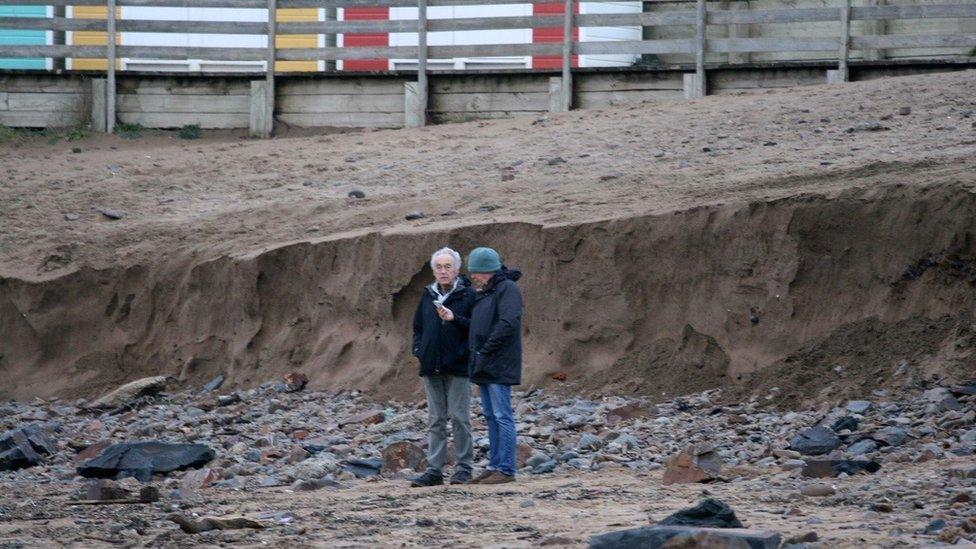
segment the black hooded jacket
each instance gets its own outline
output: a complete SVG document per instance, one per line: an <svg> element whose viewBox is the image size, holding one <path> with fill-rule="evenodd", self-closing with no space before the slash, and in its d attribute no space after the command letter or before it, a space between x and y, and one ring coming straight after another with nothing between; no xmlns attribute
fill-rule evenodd
<svg viewBox="0 0 976 549"><path fill-rule="evenodd" d="M504 267L491 279L483 291L477 292L470 320L469 337L470 353L470 375L472 382L479 384L492 384L517 385L521 383L522 359L521 331L522 297L516 282L521 276L521 272L514 269L510 270Z"/></svg>
<svg viewBox="0 0 976 549"><path fill-rule="evenodd" d="M470 282L463 276L459 276L459 286L447 298L444 305L454 313L454 320L448 322L444 321L438 316L434 302L437 296L432 286L425 287L413 319L413 355L420 360L420 376L447 374L468 377L468 349L467 344L469 320L476 293L470 286Z"/></svg>

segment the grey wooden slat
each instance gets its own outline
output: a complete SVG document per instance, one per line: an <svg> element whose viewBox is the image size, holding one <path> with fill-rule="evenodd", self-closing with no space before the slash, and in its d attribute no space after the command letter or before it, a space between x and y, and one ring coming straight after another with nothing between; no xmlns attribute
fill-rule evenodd
<svg viewBox="0 0 976 549"><path fill-rule="evenodd" d="M976 34L936 35L907 35L861 36L851 36L851 48L856 49L883 49L906 48L963 48L976 47Z"/></svg>
<svg viewBox="0 0 976 549"><path fill-rule="evenodd" d="M32 17L0 17L0 29L46 30L73 31L105 31L105 20L58 18Z"/></svg>
<svg viewBox="0 0 976 549"><path fill-rule="evenodd" d="M105 58L108 46L69 46L65 45L53 46L5 46L0 46L0 57L67 57L90 58Z"/></svg>
<svg viewBox="0 0 976 549"><path fill-rule="evenodd" d="M875 20L908 19L955 18L976 17L976 3L967 3L965 4L923 5L899 5L865 6L852 7L851 20Z"/></svg>
<svg viewBox="0 0 976 549"><path fill-rule="evenodd" d="M836 51L839 44L836 38L827 38L816 40L804 40L792 38L747 38L725 39L716 38L708 40L708 51L717 53L740 52L801 52Z"/></svg>
<svg viewBox="0 0 976 549"><path fill-rule="evenodd" d="M773 23L821 22L838 21L838 10L834 8L797 8L793 9L743 10L717 10L708 12L708 24L750 24Z"/></svg>
<svg viewBox="0 0 976 549"><path fill-rule="evenodd" d="M631 54L660 54L695 53L694 42L691 38L683 40L622 41L584 42L575 44L574 53L590 55Z"/></svg>

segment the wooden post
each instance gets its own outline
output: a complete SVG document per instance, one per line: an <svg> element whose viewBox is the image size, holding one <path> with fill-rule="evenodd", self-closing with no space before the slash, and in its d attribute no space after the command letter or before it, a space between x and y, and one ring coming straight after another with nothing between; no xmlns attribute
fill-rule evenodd
<svg viewBox="0 0 976 549"><path fill-rule="evenodd" d="M843 4L840 10L840 31L838 57L839 55L838 68L835 78L833 78L834 82L845 82L849 81L848 61L850 40L850 24L851 4L851 0L843 0ZM831 76L828 75L828 81Z"/></svg>
<svg viewBox="0 0 976 549"><path fill-rule="evenodd" d="M106 113L106 131L109 133L114 133L116 122L116 8L116 0L107 0L107 68L105 109Z"/></svg>
<svg viewBox="0 0 976 549"><path fill-rule="evenodd" d="M418 18L417 16L418 34L417 100L415 107L416 111L413 123L418 126L425 126L427 123L427 111L429 103L428 74L427 75L428 68L427 63L428 59L427 36L428 29L427 16L427 0L418 0Z"/></svg>
<svg viewBox="0 0 976 549"><path fill-rule="evenodd" d="M707 92L707 85L705 67L706 26L707 22L706 13L706 4L705 0L697 0L696 5L695 46L695 75L690 92L691 98L697 98L704 97ZM687 90L685 96L689 95Z"/></svg>
<svg viewBox="0 0 976 549"><path fill-rule="evenodd" d="M328 33L324 35L324 46L327 48L333 48L337 46L337 35L333 33ZM337 8L333 7L328 7L324 9L324 19L327 21L337 21ZM337 71L337 64L335 59L325 60L325 71Z"/></svg>
<svg viewBox="0 0 976 549"><path fill-rule="evenodd" d="M562 110L567 111L571 110L572 106L573 83L571 70L573 43L573 0L564 0L564 14L563 37L562 62L562 79L561 83L562 97Z"/></svg>
<svg viewBox="0 0 976 549"><path fill-rule="evenodd" d="M267 9L268 13L267 30L267 55L265 101L265 117L262 137L269 138L273 134L274 126L275 94L276 27L276 0L268 0Z"/></svg>
<svg viewBox="0 0 976 549"><path fill-rule="evenodd" d="M106 104L106 80L101 78L93 78L91 81L91 117L92 131L103 133L107 131L106 125L107 121Z"/></svg>
<svg viewBox="0 0 976 549"><path fill-rule="evenodd" d="M66 32L62 30L52 30L52 45L65 45L66 41ZM52 57L52 71L56 73L63 71L66 67L66 61L64 57ZM52 13L54 18L64 19L66 16L66 6L52 6L53 11Z"/></svg>
<svg viewBox="0 0 976 549"><path fill-rule="evenodd" d="M271 121L267 119L267 97L268 82L265 80L255 80L250 82L251 86L249 108L249 134L253 137L265 138L269 136L272 130L272 126Z"/></svg>

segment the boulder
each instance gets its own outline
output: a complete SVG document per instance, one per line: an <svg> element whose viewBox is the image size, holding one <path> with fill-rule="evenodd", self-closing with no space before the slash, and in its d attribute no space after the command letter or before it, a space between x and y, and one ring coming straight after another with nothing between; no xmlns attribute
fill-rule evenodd
<svg viewBox="0 0 976 549"><path fill-rule="evenodd" d="M870 409L871 405L871 401L859 400L853 400L847 402L846 409L852 413L857 414L863 414Z"/></svg>
<svg viewBox="0 0 976 549"><path fill-rule="evenodd" d="M349 459L342 467L343 470L353 473L358 478L366 478L379 475L381 473L383 465L383 459Z"/></svg>
<svg viewBox="0 0 976 549"><path fill-rule="evenodd" d="M880 469L880 465L877 461L857 460L809 460L802 471L802 475L811 478L825 478L836 477L841 473L845 473L851 475L863 472L872 473L876 472Z"/></svg>
<svg viewBox="0 0 976 549"><path fill-rule="evenodd" d="M869 439L862 439L850 445L846 450L847 453L854 456L861 455L876 451L878 447L877 443L873 440Z"/></svg>
<svg viewBox="0 0 976 549"><path fill-rule="evenodd" d="M720 473L721 467L721 459L715 451L712 445L706 444L702 445L693 445L668 459L662 481L665 484L708 482L716 479Z"/></svg>
<svg viewBox="0 0 976 549"><path fill-rule="evenodd" d="M283 391L291 393L300 391L305 388L308 382L308 379L306 375L300 372L291 372L284 377L283 382Z"/></svg>
<svg viewBox="0 0 976 549"><path fill-rule="evenodd" d="M89 405L89 408L96 409L110 409L122 406L140 397L153 395L158 393L163 390L168 379L168 376L153 376L130 382L101 397Z"/></svg>
<svg viewBox="0 0 976 549"><path fill-rule="evenodd" d="M673 548L742 549L778 549L783 538L777 532L742 529L718 529L675 526L653 526L626 530L593 536L590 540L589 549L630 549L636 547L644 549Z"/></svg>
<svg viewBox="0 0 976 549"><path fill-rule="evenodd" d="M149 482L154 474L164 474L175 471L201 467L214 459L215 453L210 447L200 444L179 444L155 441L123 443L111 445L94 458L79 465L76 469L79 475L89 478L113 478L118 479L133 477L143 482Z"/></svg>
<svg viewBox="0 0 976 549"><path fill-rule="evenodd" d="M844 416L837 419L830 427L832 431L837 432L845 430L853 432L853 431L857 431L859 425L859 421L852 416Z"/></svg>
<svg viewBox="0 0 976 549"><path fill-rule="evenodd" d="M713 528L743 528L742 524L737 518L733 510L723 502L711 498L707 498L696 505L676 512L656 523L661 526L689 526Z"/></svg>
<svg viewBox="0 0 976 549"><path fill-rule="evenodd" d="M790 442L790 448L805 455L816 455L827 454L840 446L841 442L835 433L830 429L820 426L806 429L797 434Z"/></svg>
<svg viewBox="0 0 976 549"><path fill-rule="evenodd" d="M30 467L40 464L43 460L42 456L55 454L58 448L39 425L26 425L26 426L10 430L0 436L0 471L16 470Z"/></svg>
<svg viewBox="0 0 976 549"><path fill-rule="evenodd" d="M426 456L424 450L419 446L407 441L400 441L389 445L383 450L382 454L383 462L382 471L387 474L394 473L403 469L410 469L417 472L423 471L426 466Z"/></svg>
<svg viewBox="0 0 976 549"><path fill-rule="evenodd" d="M871 437L873 440L886 446L899 446L905 442L908 437L908 433L905 429L898 427L885 427L874 433Z"/></svg>

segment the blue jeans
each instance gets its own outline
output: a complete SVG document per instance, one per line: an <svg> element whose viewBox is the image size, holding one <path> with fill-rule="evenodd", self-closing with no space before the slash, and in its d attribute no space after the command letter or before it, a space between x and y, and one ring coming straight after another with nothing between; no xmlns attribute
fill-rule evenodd
<svg viewBox="0 0 976 549"><path fill-rule="evenodd" d="M510 385L491 384L479 385L483 414L487 424L489 443L489 460L488 469L499 471L504 474L514 476L516 472L516 429L511 402L511 389Z"/></svg>

